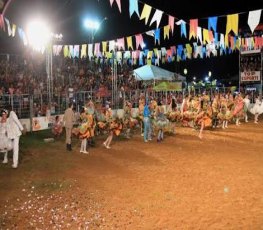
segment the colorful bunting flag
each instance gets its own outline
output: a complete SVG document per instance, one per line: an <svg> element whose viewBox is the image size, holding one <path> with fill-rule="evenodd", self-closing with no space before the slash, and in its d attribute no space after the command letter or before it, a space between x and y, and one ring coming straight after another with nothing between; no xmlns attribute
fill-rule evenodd
<svg viewBox="0 0 263 230"><path fill-rule="evenodd" d="M116 1L117 4L120 12L121 14L121 0L110 0L111 7L112 6L114 1Z"/></svg>
<svg viewBox="0 0 263 230"><path fill-rule="evenodd" d="M198 23L198 19L191 19L190 22L189 37L189 41L192 37L196 38L197 32Z"/></svg>
<svg viewBox="0 0 263 230"><path fill-rule="evenodd" d="M174 28L174 22L175 18L174 17L169 15L169 20L168 18L169 23L168 23L170 27L172 34L173 36Z"/></svg>
<svg viewBox="0 0 263 230"><path fill-rule="evenodd" d="M160 46L160 28L158 29L156 29L154 33L154 38L155 36L154 40L155 38L155 45L157 42Z"/></svg>
<svg viewBox="0 0 263 230"><path fill-rule="evenodd" d="M214 32L217 31L217 23L218 17L209 17L208 20L208 30L213 29Z"/></svg>
<svg viewBox="0 0 263 230"><path fill-rule="evenodd" d="M185 39L187 37L186 30L186 22L182 20L180 20L176 22L176 24L181 26L181 37L185 36Z"/></svg>
<svg viewBox="0 0 263 230"><path fill-rule="evenodd" d="M136 42L136 49L139 49L139 45L140 46L142 50L144 47L143 37L142 34L137 34L136 36L135 34Z"/></svg>
<svg viewBox="0 0 263 230"><path fill-rule="evenodd" d="M248 24L252 32L253 33L258 24L259 24L261 16L261 11L263 10L259 9L261 10L250 11L249 13L248 20Z"/></svg>
<svg viewBox="0 0 263 230"><path fill-rule="evenodd" d="M0 28L4 31L5 31L5 27L4 18L2 14L0 14Z"/></svg>
<svg viewBox="0 0 263 230"><path fill-rule="evenodd" d="M226 35L228 35L231 31L231 30L236 34L234 35L238 35L238 23L239 15L237 14L233 14L231 15L227 15L227 20L226 31Z"/></svg>
<svg viewBox="0 0 263 230"><path fill-rule="evenodd" d="M127 45L128 49L132 49L133 51L132 37L133 36L130 36L126 38L127 40Z"/></svg>
<svg viewBox="0 0 263 230"><path fill-rule="evenodd" d="M202 28L201 27L197 27L197 42L199 39L199 41L202 45L203 40L202 39Z"/></svg>
<svg viewBox="0 0 263 230"><path fill-rule="evenodd" d="M81 53L80 57L82 58L86 58L87 56L87 51L86 53L87 48L87 44L82 44L81 49Z"/></svg>
<svg viewBox="0 0 263 230"><path fill-rule="evenodd" d="M150 27L155 21L156 23L156 28L159 28L159 26L163 13L163 11L156 9L156 10L152 19L151 18Z"/></svg>
<svg viewBox="0 0 263 230"><path fill-rule="evenodd" d="M125 50L125 45L124 38L119 38L121 39L117 39L117 42L118 50L122 50L121 49Z"/></svg>
<svg viewBox="0 0 263 230"><path fill-rule="evenodd" d="M134 12L138 15L139 19L140 17L138 7L138 0L129 0L129 8L130 18L132 16Z"/></svg>
<svg viewBox="0 0 263 230"><path fill-rule="evenodd" d="M141 16L140 15L140 20L145 19L145 26L148 22L151 11L152 7L146 4L144 4L143 10Z"/></svg>
<svg viewBox="0 0 263 230"><path fill-rule="evenodd" d="M8 36L11 36L12 35L12 31L9 20L6 18L5 17L5 21L7 25Z"/></svg>
<svg viewBox="0 0 263 230"><path fill-rule="evenodd" d="M14 23L12 26L12 37L14 37L16 33L16 25Z"/></svg>
<svg viewBox="0 0 263 230"><path fill-rule="evenodd" d="M166 25L168 26L164 26L163 31L164 35L163 33L164 37L164 41L166 38L169 39L169 37L170 25Z"/></svg>

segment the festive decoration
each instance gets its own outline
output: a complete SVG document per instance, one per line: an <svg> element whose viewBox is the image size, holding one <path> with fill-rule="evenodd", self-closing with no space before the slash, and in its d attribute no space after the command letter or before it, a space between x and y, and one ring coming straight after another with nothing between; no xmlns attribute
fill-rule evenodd
<svg viewBox="0 0 263 230"><path fill-rule="evenodd" d="M170 25L168 25L163 28L164 34L164 41L166 38L169 39L169 37Z"/></svg>
<svg viewBox="0 0 263 230"><path fill-rule="evenodd" d="M225 46L228 47L229 45L228 36L227 36L232 30L237 36L238 34L238 14L233 14L231 15L227 15L227 21L225 37Z"/></svg>
<svg viewBox="0 0 263 230"><path fill-rule="evenodd" d="M159 28L159 26L163 13L164 12L160 10L156 10L154 15L150 23L151 26L155 21L156 23L156 28Z"/></svg>
<svg viewBox="0 0 263 230"><path fill-rule="evenodd" d="M217 23L218 17L209 17L208 20L208 30L213 29L214 32L217 31Z"/></svg>
<svg viewBox="0 0 263 230"><path fill-rule="evenodd" d="M192 37L196 38L197 32L198 23L198 19L191 19L190 22L189 38L189 41Z"/></svg>
<svg viewBox="0 0 263 230"><path fill-rule="evenodd" d="M174 17L169 15L169 20L168 18L169 23L168 23L170 27L172 34L173 36L174 30L174 22L175 18Z"/></svg>
<svg viewBox="0 0 263 230"><path fill-rule="evenodd" d="M248 24L252 32L253 33L258 24L259 24L261 16L261 11L263 10L257 10L253 11L250 11L249 13L248 20Z"/></svg>
<svg viewBox="0 0 263 230"><path fill-rule="evenodd" d="M140 17L138 7L138 0L129 0L129 9L130 17L132 17L133 13L136 13L140 19Z"/></svg>
<svg viewBox="0 0 263 230"><path fill-rule="evenodd" d="M144 7L141 15L140 20L145 19L145 26L148 22L151 11L152 7L146 4L144 4Z"/></svg>
<svg viewBox="0 0 263 230"><path fill-rule="evenodd" d="M117 4L120 12L121 14L121 0L110 0L111 7L112 6L114 1L116 1Z"/></svg>

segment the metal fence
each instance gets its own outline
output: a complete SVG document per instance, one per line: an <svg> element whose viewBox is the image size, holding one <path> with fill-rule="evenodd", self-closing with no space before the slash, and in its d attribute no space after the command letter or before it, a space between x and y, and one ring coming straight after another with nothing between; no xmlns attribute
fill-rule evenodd
<svg viewBox="0 0 263 230"><path fill-rule="evenodd" d="M171 93L176 93L174 92L155 92L149 89L143 90L132 90L128 91L122 90L117 91L117 96L116 100L112 102L112 92L108 91L107 95L101 96L98 93L98 91L84 91L72 93L62 94L55 93L52 97L51 104L50 102L48 94L37 94L29 95L31 94L12 95L8 94L0 95L0 109L5 108L10 104L14 110L18 115L19 118L31 118L40 116L63 114L67 107L69 102L74 102L78 113L84 105L91 99L94 103L98 102L98 101L104 105L107 103L110 103L112 108L115 109L123 108L124 101L127 100L132 103L132 107L138 107L139 98L142 93L147 97L152 96L156 98L164 98ZM182 98L185 93L190 93L194 95L202 93L200 90L196 91L187 91L177 92L177 94L181 94L180 98ZM218 89L214 91L206 92L212 94L216 92L220 92L224 93L225 91ZM252 96L251 98L253 102L254 95L252 91Z"/></svg>

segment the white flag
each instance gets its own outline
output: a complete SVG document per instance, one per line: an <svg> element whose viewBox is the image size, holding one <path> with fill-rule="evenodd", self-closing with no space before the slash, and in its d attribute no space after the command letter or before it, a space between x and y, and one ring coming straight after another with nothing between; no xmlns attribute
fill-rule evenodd
<svg viewBox="0 0 263 230"><path fill-rule="evenodd" d="M158 28L163 14L163 11L161 11L157 9L155 12L155 13L150 23L150 25L156 21L157 26L155 27Z"/></svg>
<svg viewBox="0 0 263 230"><path fill-rule="evenodd" d="M261 15L261 10L256 10L254 11L250 11L249 13L248 20L248 24L252 32L253 33L258 24L259 24Z"/></svg>

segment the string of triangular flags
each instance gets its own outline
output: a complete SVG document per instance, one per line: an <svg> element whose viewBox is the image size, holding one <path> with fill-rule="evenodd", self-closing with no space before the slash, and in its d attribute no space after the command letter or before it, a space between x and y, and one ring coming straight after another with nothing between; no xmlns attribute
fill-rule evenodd
<svg viewBox="0 0 263 230"><path fill-rule="evenodd" d="M150 27L155 21L156 23L156 28L158 28L162 19L163 15L164 15L168 16L169 20L169 25L172 26L171 30L173 31L173 22L175 18L179 21L181 20L177 18L168 14L161 10L151 6L139 0L129 0L129 13L131 18L134 13L138 15L138 18L141 20L145 19L145 25L147 25L152 9L156 10L155 11L150 23ZM239 13L240 14L224 15L227 17L226 35L227 34L232 30L237 36L238 26L238 15L244 13ZM253 33L260 21L261 13L262 9L251 11L249 13L248 20L248 24L250 28L252 33ZM190 39L193 35L194 38L197 34L198 23L198 19L193 19L195 20L190 20ZM216 29L218 17L222 17L222 14L221 16L215 17L209 17L208 20L208 29L210 29L210 27L215 31L217 30ZM118 6L120 13L121 11L121 0L115 0ZM138 2L139 2L143 5L143 9L140 16ZM114 0L109 0L112 6Z"/></svg>
<svg viewBox="0 0 263 230"><path fill-rule="evenodd" d="M6 31L9 37L15 37L16 35L16 30L17 32L19 37L22 41L24 45L27 45L28 43L28 41L26 33L22 28L13 23L12 23L5 17L1 14L0 15L0 29L3 29L1 30Z"/></svg>
<svg viewBox="0 0 263 230"><path fill-rule="evenodd" d="M53 45L53 51L54 55L60 55L63 50L64 57L69 58L84 58L88 57L90 60L92 59L97 62L113 62L113 58L117 60L119 64L126 62L131 65L140 65L149 64L160 65L160 63L169 63L175 61L183 61L187 59L204 58L208 58L212 56L220 56L232 53L242 48L242 50L248 50L259 49L263 47L263 37L240 38L231 36L228 36L230 44L229 48L224 48L224 42L225 40L223 36L218 42L202 45L198 45L196 41L192 44L179 45L175 46L170 46L169 48L161 47L161 49L155 48L151 50L147 49L143 50L117 50L113 52L114 48L110 48L111 46L114 47L114 44L111 45L106 42L102 42L102 52L100 49L101 45L100 43L96 43L93 50L93 44L71 45Z"/></svg>
<svg viewBox="0 0 263 230"><path fill-rule="evenodd" d="M102 57L110 60L113 56L112 50L113 52L117 43L117 51L116 56L119 61L122 59L132 59L128 62L132 64L137 63L136 59L138 59L140 64L143 63L143 59L147 60L147 64L152 63L159 65L160 61L166 61L170 62L175 60L179 61L187 58L208 57L212 54L215 56L230 53L237 49L248 50L262 48L262 37L246 38L233 37L228 35L213 33L209 30L198 27L198 22L196 18L190 21L189 35L198 37L200 44L199 47L196 41L191 45L189 44L173 46L167 49L163 46L160 50L156 48L152 50L139 50L139 48L143 49L143 34L150 35L154 37L156 43L160 44L160 28L143 33L134 35L109 41L102 41L102 51L101 48L101 43L91 44L83 44L81 47L77 45L54 46L53 51L55 55L59 55L63 48L64 57L87 57L91 58L96 57ZM0 15L0 27L5 31L6 26L8 35L14 37L17 29L20 38L23 42L27 46L27 36L23 29L19 27L17 28L15 24L11 24L8 19ZM169 38L169 31L173 32L174 26L174 17L169 16L169 25L163 27L164 35L164 39ZM215 32L217 21L216 17L210 17L208 21L208 29L212 28ZM186 23L182 20L178 20L175 25L181 25L181 36L186 35ZM235 24L236 18L231 15L229 15L230 24ZM133 42L134 38L136 42L136 50L133 49ZM249 12L249 18L253 17L254 13ZM227 51L228 45L227 45L230 41L230 46ZM261 10L256 14L261 15ZM255 19L254 22L253 26L256 27ZM231 26L226 29L230 31ZM119 51L127 49L127 51ZM127 44L125 47L125 40Z"/></svg>

